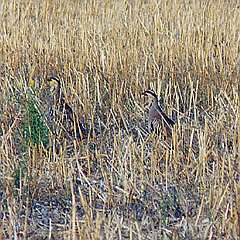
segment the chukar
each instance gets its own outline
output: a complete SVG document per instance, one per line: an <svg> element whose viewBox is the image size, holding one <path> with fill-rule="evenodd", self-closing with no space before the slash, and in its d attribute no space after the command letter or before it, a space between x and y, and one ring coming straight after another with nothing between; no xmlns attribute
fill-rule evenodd
<svg viewBox="0 0 240 240"><path fill-rule="evenodd" d="M149 95L153 97L153 102L149 110L148 115L148 128L149 132L153 132L160 133L162 130L166 132L168 137L171 137L172 135L172 129L174 125L175 124L173 120L172 120L165 114L160 106L159 107L158 101L158 97L156 93L152 90L148 90L144 92L143 91L142 95L147 96Z"/></svg>
<svg viewBox="0 0 240 240"><path fill-rule="evenodd" d="M47 80L50 86L50 90L52 95L51 103L49 103L52 112L55 111L63 113L65 115L65 119L67 118L72 123L72 127L74 125L74 121L76 121L76 134L77 138L85 138L87 135L87 130L86 130L81 122L77 121L77 119L76 115L68 103L65 101L64 96L62 92L60 79L57 77L51 77L47 79ZM75 131L68 131L71 135Z"/></svg>

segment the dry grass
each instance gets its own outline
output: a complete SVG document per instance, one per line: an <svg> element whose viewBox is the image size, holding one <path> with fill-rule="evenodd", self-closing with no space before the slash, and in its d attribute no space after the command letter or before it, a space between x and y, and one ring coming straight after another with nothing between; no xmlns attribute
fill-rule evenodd
<svg viewBox="0 0 240 240"><path fill-rule="evenodd" d="M0 55L1 59L0 86L0 117L1 121L0 140L0 239L144 239L237 239L240 231L239 157L240 127L239 99L240 59L240 39L239 1L200 1L168 0L124 1L97 1L3 0L0 4ZM48 97L44 78L55 74L62 78L67 101L71 104L80 118L84 116L86 125L93 130L93 136L86 140L80 141L63 137L61 125L58 135L52 134L52 128L56 128L57 122L52 126L47 121L43 101ZM146 99L140 98L140 93L150 87L155 89L161 97L161 103L168 114L178 123L171 140L146 134L143 130L147 120L146 114L147 108Z"/></svg>

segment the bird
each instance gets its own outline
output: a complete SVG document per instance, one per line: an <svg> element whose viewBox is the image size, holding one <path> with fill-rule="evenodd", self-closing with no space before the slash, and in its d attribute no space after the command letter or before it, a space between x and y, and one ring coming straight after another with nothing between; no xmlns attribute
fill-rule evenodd
<svg viewBox="0 0 240 240"><path fill-rule="evenodd" d="M157 94L152 90L146 90L140 95L146 96L150 95L151 96L154 98L151 106L148 113L148 130L151 134L151 132L155 132L159 135L161 130L165 130L166 133L168 137L171 137L172 135L172 129L174 126L175 122L168 117L163 111L161 107L159 106L158 101L159 101L158 98Z"/></svg>
<svg viewBox="0 0 240 240"><path fill-rule="evenodd" d="M55 76L52 76L46 79L50 87L50 91L52 96L49 104L51 109L51 115L55 115L57 111L58 112L62 113L64 116L64 120L68 120L71 122L72 128L75 124L76 126L76 131L75 131L77 138L81 138L82 139L87 137L88 133L87 129L85 129L85 128L81 122L77 121L77 118L75 113L68 103L65 100L64 95L62 91L61 82L59 78ZM70 135L72 136L74 132L74 131L67 130Z"/></svg>

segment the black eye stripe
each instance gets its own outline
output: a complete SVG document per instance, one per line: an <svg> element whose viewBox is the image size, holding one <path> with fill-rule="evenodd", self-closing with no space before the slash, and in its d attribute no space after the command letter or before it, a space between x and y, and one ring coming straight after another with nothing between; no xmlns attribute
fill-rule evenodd
<svg viewBox="0 0 240 240"><path fill-rule="evenodd" d="M157 98L157 94L154 92L156 91L154 91L150 89L151 90L147 90L143 93L145 94L149 94L156 98Z"/></svg>
<svg viewBox="0 0 240 240"><path fill-rule="evenodd" d="M57 77L51 77L46 79L48 80L46 81L55 81L59 83L60 83L60 79Z"/></svg>

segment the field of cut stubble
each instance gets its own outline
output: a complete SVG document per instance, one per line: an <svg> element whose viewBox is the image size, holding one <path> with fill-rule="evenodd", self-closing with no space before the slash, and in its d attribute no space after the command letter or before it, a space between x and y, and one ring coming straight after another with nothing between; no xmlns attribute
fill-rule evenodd
<svg viewBox="0 0 240 240"><path fill-rule="evenodd" d="M0 4L0 149L0 239L238 239L240 231L240 189L239 185L240 163L240 95L240 5L238 0L195 1L179 0L111 1L107 0L77 1L62 0L58 1L42 0L31 1L23 0L3 0ZM66 101L71 105L79 119L91 132L88 138L81 141L72 137L65 137L63 126L49 120L45 102L50 93L45 78L54 75L60 77ZM171 140L147 132L147 114L151 101L140 93L150 88L155 89L160 99L159 103L167 114L176 122Z"/></svg>

